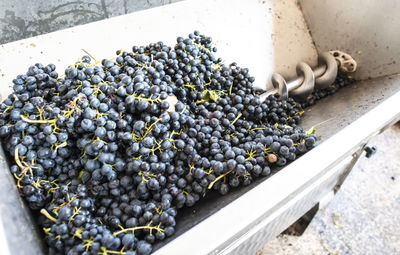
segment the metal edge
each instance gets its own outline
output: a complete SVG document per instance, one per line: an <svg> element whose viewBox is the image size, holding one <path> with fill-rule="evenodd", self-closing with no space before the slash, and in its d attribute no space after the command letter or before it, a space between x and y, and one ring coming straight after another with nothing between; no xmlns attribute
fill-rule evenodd
<svg viewBox="0 0 400 255"><path fill-rule="evenodd" d="M14 178L10 172L8 163L6 160L6 155L1 144L0 145L0 223L3 227L4 234L0 233L0 250L2 255L15 254L46 254L45 242L41 238L39 227L35 222L31 211L16 186ZM2 246L2 243L6 243L8 246Z"/></svg>
<svg viewBox="0 0 400 255"><path fill-rule="evenodd" d="M261 218L248 232L242 235L219 254L254 254L266 244L270 240L281 233L285 229L318 203L322 198L334 188L341 174L351 167L354 160L353 156L348 156L337 165L332 168L306 188L294 194L289 201L282 201L282 203L274 208L272 213L267 212L265 217Z"/></svg>

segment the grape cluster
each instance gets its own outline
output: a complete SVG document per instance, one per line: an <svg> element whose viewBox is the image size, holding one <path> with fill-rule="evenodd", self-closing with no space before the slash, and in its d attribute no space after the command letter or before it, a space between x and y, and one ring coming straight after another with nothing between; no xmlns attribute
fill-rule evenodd
<svg viewBox="0 0 400 255"><path fill-rule="evenodd" d="M45 232L50 254L111 254L142 255L151 253L153 243L173 235L179 208L192 206L208 192L216 191L226 195L230 189L249 184L257 177L270 175L272 170L285 165L314 147L318 137L298 126L303 111L301 105L290 98L284 100L273 94L262 103L252 87L253 79L246 68L241 68L235 63L227 65L213 55L216 50L211 38L195 32L186 38L178 37L174 48L160 42L133 48L131 52L117 51L115 59L105 59L100 62L88 56L68 67L63 75L58 75L53 64L31 66L26 74L17 76L13 81L13 93L1 104L0 133L4 147L13 163L10 169L16 180L16 184L32 210L40 211L39 223Z"/></svg>
<svg viewBox="0 0 400 255"><path fill-rule="evenodd" d="M304 102L302 103L302 107L305 108L314 105L319 100L335 93L341 88L349 85L355 82L355 79L350 76L346 73L342 72L339 70L336 78L333 84L329 86L330 87L324 89L320 89L313 91L309 98Z"/></svg>

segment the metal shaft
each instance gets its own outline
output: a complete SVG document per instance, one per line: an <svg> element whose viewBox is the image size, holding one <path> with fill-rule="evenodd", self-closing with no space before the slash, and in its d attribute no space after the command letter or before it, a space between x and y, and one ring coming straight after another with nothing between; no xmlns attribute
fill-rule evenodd
<svg viewBox="0 0 400 255"><path fill-rule="evenodd" d="M304 81L304 77L302 76L298 76L297 78L288 82L287 83L287 89L289 92L295 89L300 87L303 83ZM321 66L317 66L313 71L315 78L317 78L321 76L325 73L326 69L326 65L319 65ZM272 89L263 94L263 98L265 94L265 98L269 96L274 94L279 93L278 89Z"/></svg>

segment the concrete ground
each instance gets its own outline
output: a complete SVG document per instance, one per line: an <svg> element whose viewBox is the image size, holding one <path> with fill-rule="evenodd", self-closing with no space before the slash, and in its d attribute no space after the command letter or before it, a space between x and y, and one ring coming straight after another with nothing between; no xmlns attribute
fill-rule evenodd
<svg viewBox="0 0 400 255"><path fill-rule="evenodd" d="M99 20L155 7L180 1L182 0L90 0L86 1L74 0L37 0L39 1L23 0L14 1L6 0L0 0L0 44L1 44L38 35Z"/></svg>
<svg viewBox="0 0 400 255"><path fill-rule="evenodd" d="M378 147L376 154L370 158L362 157L343 184L340 190L326 208L319 211L301 237L282 234L265 246L262 250L258 251L256 255L277 255L328 254L332 255L347 254L358 254L362 255L377 254L400 254L400 146L400 125L397 124L372 140L370 144Z"/></svg>

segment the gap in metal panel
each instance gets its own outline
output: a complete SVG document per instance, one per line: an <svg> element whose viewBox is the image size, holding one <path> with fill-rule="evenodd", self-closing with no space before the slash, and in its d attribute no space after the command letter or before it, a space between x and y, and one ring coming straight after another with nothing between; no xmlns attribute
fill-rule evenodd
<svg viewBox="0 0 400 255"><path fill-rule="evenodd" d="M280 234L284 235L301 236L309 225L311 221L319 210L319 203L318 203L314 206L307 212L295 222Z"/></svg>

